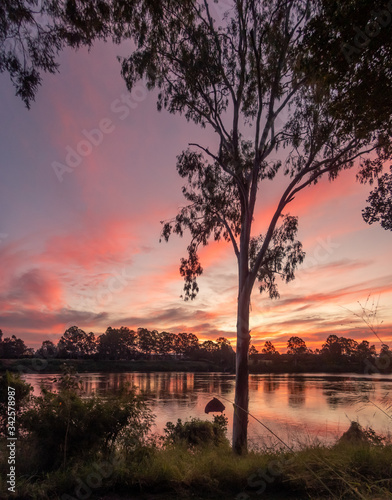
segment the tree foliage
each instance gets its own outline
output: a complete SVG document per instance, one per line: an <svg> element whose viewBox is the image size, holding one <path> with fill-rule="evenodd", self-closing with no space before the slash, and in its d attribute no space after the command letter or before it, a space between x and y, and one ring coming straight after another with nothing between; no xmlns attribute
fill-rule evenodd
<svg viewBox="0 0 392 500"><path fill-rule="evenodd" d="M59 66L57 59L59 52L67 46L77 48L81 46L91 46L94 40L107 37L113 31L111 22L113 2L101 0L84 0L80 2L73 0L3 0L0 5L0 73L7 72L16 90L16 95L20 97L25 104L29 108L42 81L42 72L57 73Z"/></svg>
<svg viewBox="0 0 392 500"><path fill-rule="evenodd" d="M25 343L22 339L18 338L14 335L10 337L5 337L2 341L0 337L0 357L5 358L19 358L29 354L29 351L25 344Z"/></svg>
<svg viewBox="0 0 392 500"><path fill-rule="evenodd" d="M299 355L306 354L310 352L306 345L305 341L299 337L297 336L291 336L287 343L287 354L294 355Z"/></svg>
<svg viewBox="0 0 392 500"><path fill-rule="evenodd" d="M136 345L137 335L135 331L123 326L119 328L108 327L105 333L98 338L97 345L97 353L100 358L117 359L128 359L136 352Z"/></svg>
<svg viewBox="0 0 392 500"><path fill-rule="evenodd" d="M58 343L59 357L84 357L90 355L94 352L96 347L94 334L91 332L87 334L81 329L76 326L72 326L65 331Z"/></svg>
<svg viewBox="0 0 392 500"><path fill-rule="evenodd" d="M275 347L272 343L271 341L265 341L264 345L262 349L262 353L265 354L274 355L278 354L278 353Z"/></svg>

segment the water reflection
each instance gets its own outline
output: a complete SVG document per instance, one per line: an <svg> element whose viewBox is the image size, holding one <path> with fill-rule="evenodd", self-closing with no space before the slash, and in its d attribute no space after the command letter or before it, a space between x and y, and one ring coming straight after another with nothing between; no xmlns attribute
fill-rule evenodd
<svg viewBox="0 0 392 500"><path fill-rule="evenodd" d="M300 375L284 375L250 375L250 413L269 427L281 437L291 443L304 439L310 441L318 438L325 442L331 442L339 437L348 427L351 420L358 420L363 426L370 425L376 432L387 433L391 428L392 407L386 406L385 401L390 401L389 394L392 387L392 376L381 379L357 376L337 376L308 374ZM235 377L229 374L219 373L186 373L172 372L156 373L93 373L80 375L83 388L87 394L104 394L117 389L124 383L135 386L139 392L144 394L156 418L156 431L161 433L167 422L194 417L212 419L214 415L204 413L205 404L214 396L221 400L226 407L225 414L229 420L229 436L231 435ZM249 424L250 440L268 442L270 438L266 430L250 417ZM53 379L53 375L26 375L25 379L39 392L41 383ZM370 401L377 404L384 409L384 413L376 408ZM58 389L58 383L52 383L51 388Z"/></svg>
<svg viewBox="0 0 392 500"><path fill-rule="evenodd" d="M332 410L344 405L352 406L367 402L369 398L375 397L375 385L373 381L366 381L355 379L347 379L331 378L331 379L324 381L322 385L323 395L325 396L327 404L329 405Z"/></svg>
<svg viewBox="0 0 392 500"><path fill-rule="evenodd" d="M301 407L305 405L305 387L306 379L301 376L293 376L288 378L288 403L290 407L295 408Z"/></svg>
<svg viewBox="0 0 392 500"><path fill-rule="evenodd" d="M263 383L263 391L266 393L273 393L279 389L280 385L280 380L278 377L269 375L264 378Z"/></svg>

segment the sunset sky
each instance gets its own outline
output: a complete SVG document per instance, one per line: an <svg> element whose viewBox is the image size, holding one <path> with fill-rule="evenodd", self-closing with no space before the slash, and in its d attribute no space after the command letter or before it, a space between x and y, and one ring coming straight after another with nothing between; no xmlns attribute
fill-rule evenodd
<svg viewBox="0 0 392 500"><path fill-rule="evenodd" d="M67 327L76 325L99 336L109 326L143 327L174 332L193 332L202 340L225 336L235 344L236 307L236 261L231 247L225 243L213 243L200 252L204 275L199 281L200 293L194 302L185 302L180 298L183 283L178 271L180 258L185 255L189 237L173 237L169 243L159 243L161 221L175 215L184 202L181 192L182 181L175 170L176 156L192 142L214 145L215 138L208 129L202 130L180 117L156 111L156 94L147 92L141 83L130 96L121 77L116 55L126 54L129 48L100 43L90 51L66 51L60 57L60 74L46 76L30 111L16 98L7 74L0 75L1 122L0 191L0 326L5 336L18 335L31 347L37 348L45 338L56 342ZM304 339L309 347L317 348L331 332L360 340L365 338L380 348L380 343L357 315L361 314L361 305L379 304L375 321L380 338L387 343L392 342L392 268L391 264L392 234L376 225L367 226L361 216L370 187L357 184L353 169L333 183L324 181L302 193L290 206L290 214L299 216L299 236L307 255L295 281L287 285L279 282L281 299L273 301L255 290L252 301L251 322L252 341L258 348L268 339L284 352L289 336L297 335ZM260 191L255 230L264 231L268 219L287 180L282 175ZM77 148L84 156L73 157L74 167L69 172L61 167Z"/></svg>

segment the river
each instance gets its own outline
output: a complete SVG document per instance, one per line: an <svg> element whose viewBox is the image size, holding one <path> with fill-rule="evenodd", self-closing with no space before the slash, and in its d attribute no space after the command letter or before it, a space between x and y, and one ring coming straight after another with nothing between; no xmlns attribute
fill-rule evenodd
<svg viewBox="0 0 392 500"><path fill-rule="evenodd" d="M278 375L250 375L249 440L251 446L283 446L281 440L291 447L314 443L331 444L349 427L351 421L357 421L364 427L369 426L377 432L385 435L392 432L392 411L391 406L392 375L374 376L363 376L356 374L307 374L295 375L282 374ZM229 419L229 437L231 437L233 410L235 375L220 373L192 373L168 372L134 373L92 373L80 374L84 390L89 395L94 393L103 394L117 387L124 382L129 382L145 394L149 405L155 415L154 432L161 433L167 421L175 422L179 417L183 420L195 417L212 420L212 414L206 415L204 409L209 400L213 397L220 399L226 407L224 413ZM33 385L35 393L39 393L41 383L47 383L56 376L50 375L25 375L24 379ZM56 381L51 385L56 389Z"/></svg>

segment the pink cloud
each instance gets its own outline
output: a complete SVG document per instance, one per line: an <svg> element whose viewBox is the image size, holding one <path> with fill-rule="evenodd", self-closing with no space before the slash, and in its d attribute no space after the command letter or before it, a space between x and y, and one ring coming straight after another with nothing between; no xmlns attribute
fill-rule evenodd
<svg viewBox="0 0 392 500"><path fill-rule="evenodd" d="M16 311L21 308L26 309L36 309L38 310L43 308L50 311L56 310L64 306L63 288L57 277L48 271L40 269L34 268L14 277L9 284L7 292L1 298L3 309Z"/></svg>
<svg viewBox="0 0 392 500"><path fill-rule="evenodd" d="M79 226L65 234L51 237L47 240L45 251L40 258L41 262L57 263L64 267L75 266L80 266L87 270L92 270L102 266L109 265L115 263L122 263L132 257L131 249L136 250L137 238L132 230L132 223L128 220L114 219L110 219L98 221L90 219L87 214Z"/></svg>

